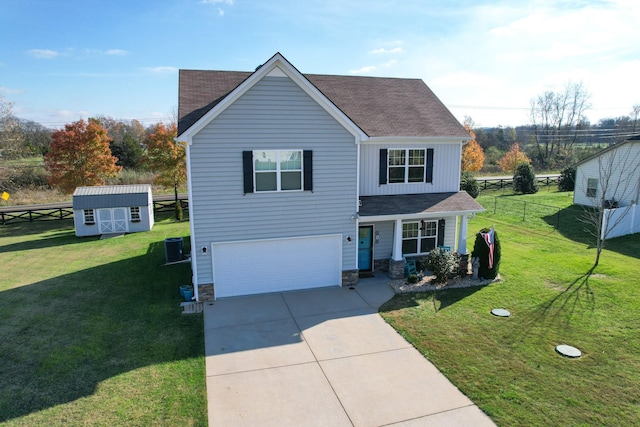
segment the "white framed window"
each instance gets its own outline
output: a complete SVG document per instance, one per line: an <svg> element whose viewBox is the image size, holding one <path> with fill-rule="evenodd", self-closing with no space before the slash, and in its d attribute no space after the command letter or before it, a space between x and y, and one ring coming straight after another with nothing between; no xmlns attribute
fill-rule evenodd
<svg viewBox="0 0 640 427"><path fill-rule="evenodd" d="M84 220L84 224L87 225L94 225L95 223L95 214L93 209L84 209L83 212Z"/></svg>
<svg viewBox="0 0 640 427"><path fill-rule="evenodd" d="M406 183L425 182L426 178L426 149L388 149L388 183Z"/></svg>
<svg viewBox="0 0 640 427"><path fill-rule="evenodd" d="M141 221L140 212L140 207L130 207L130 214L131 222L139 222Z"/></svg>
<svg viewBox="0 0 640 427"><path fill-rule="evenodd" d="M597 195L598 179L594 178L588 178L587 183L586 196L591 198L595 198Z"/></svg>
<svg viewBox="0 0 640 427"><path fill-rule="evenodd" d="M429 252L437 246L438 230L438 220L434 221L407 222L402 224L402 251L403 255L411 255L427 253Z"/></svg>
<svg viewBox="0 0 640 427"><path fill-rule="evenodd" d="M253 151L253 165L255 188L255 192L297 191L303 191L303 150L271 150L269 151Z"/></svg>

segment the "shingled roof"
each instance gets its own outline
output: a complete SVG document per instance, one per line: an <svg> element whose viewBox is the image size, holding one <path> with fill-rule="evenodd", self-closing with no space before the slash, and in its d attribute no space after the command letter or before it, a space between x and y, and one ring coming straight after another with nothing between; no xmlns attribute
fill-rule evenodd
<svg viewBox="0 0 640 427"><path fill-rule="evenodd" d="M367 77L305 74L304 76L352 121L370 137L453 137L468 139L469 135L452 114L421 79ZM249 72L194 70L180 70L179 79L179 113L178 134L181 134L194 124L253 73Z"/></svg>
<svg viewBox="0 0 640 427"><path fill-rule="evenodd" d="M486 210L464 190L456 193L431 193L403 195L367 196L359 197L362 204L359 211L360 217L372 217L406 215L451 214L451 212L480 212Z"/></svg>

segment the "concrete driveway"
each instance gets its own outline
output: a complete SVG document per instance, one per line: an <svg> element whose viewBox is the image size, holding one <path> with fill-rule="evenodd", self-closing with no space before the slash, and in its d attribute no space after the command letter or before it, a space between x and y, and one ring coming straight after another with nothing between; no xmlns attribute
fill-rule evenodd
<svg viewBox="0 0 640 427"><path fill-rule="evenodd" d="M362 279L355 289L333 287L302 291L223 299L204 306L208 414L209 426L376 426L391 425L414 426L494 426L493 422L377 314L378 307L394 295L385 278Z"/></svg>

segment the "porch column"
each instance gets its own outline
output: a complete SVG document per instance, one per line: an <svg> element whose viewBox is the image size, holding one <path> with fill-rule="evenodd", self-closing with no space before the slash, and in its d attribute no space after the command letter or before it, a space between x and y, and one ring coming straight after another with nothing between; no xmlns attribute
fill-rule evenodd
<svg viewBox="0 0 640 427"><path fill-rule="evenodd" d="M404 276L404 264L402 256L402 221L398 218L395 222L393 241L392 254L391 260L389 262L389 270L388 274L391 279L402 279Z"/></svg>
<svg viewBox="0 0 640 427"><path fill-rule="evenodd" d="M460 218L460 223L458 237L458 246L457 251L461 254L467 254L467 237L466 237L468 229L468 219L467 215L462 215Z"/></svg>
<svg viewBox="0 0 640 427"><path fill-rule="evenodd" d="M402 220L398 219L395 222L392 253L392 260L397 261L402 261Z"/></svg>

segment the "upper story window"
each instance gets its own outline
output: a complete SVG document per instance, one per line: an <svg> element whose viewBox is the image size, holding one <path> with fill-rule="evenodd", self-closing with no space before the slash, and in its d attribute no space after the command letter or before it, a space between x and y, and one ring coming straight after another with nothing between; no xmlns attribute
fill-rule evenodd
<svg viewBox="0 0 640 427"><path fill-rule="evenodd" d="M141 221L140 212L140 207L130 207L130 213L131 221L134 222L139 222Z"/></svg>
<svg viewBox="0 0 640 427"><path fill-rule="evenodd" d="M94 210L92 209L85 209L83 210L84 220L84 224L88 225L92 225L95 224L95 219Z"/></svg>
<svg viewBox="0 0 640 427"><path fill-rule="evenodd" d="M312 150L256 150L252 151L243 151L244 193L265 192L312 191Z"/></svg>
<svg viewBox="0 0 640 427"><path fill-rule="evenodd" d="M431 183L433 179L433 155L434 151L432 148L424 149L405 149L396 148L392 149L380 149L380 185L391 183Z"/></svg>
<svg viewBox="0 0 640 427"><path fill-rule="evenodd" d="M392 149L388 151L388 165L389 183L425 182L425 169L426 149Z"/></svg>
<svg viewBox="0 0 640 427"><path fill-rule="evenodd" d="M302 150L295 151L253 151L255 182L255 192L268 191L291 191L302 190Z"/></svg>
<svg viewBox="0 0 640 427"><path fill-rule="evenodd" d="M587 197L594 198L597 196L598 179L594 178L588 178L587 184L586 195Z"/></svg>

